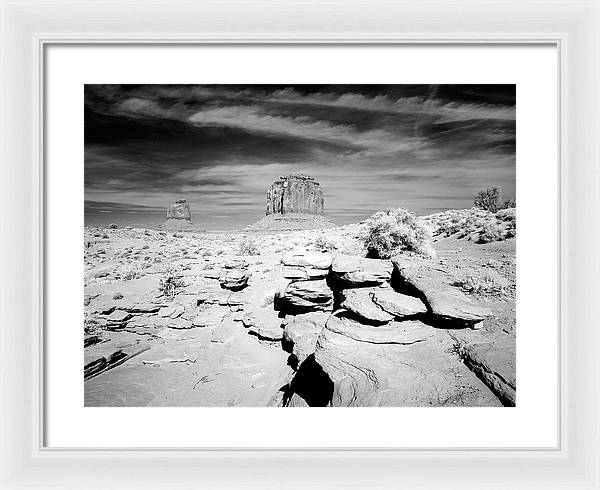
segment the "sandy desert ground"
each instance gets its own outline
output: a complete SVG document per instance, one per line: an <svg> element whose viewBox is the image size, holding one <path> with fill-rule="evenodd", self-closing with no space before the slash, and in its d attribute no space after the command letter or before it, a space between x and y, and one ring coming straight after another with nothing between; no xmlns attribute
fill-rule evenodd
<svg viewBox="0 0 600 490"><path fill-rule="evenodd" d="M289 232L244 231L228 233L176 232L134 228L85 228L85 251L85 406L488 406L514 406L516 397L515 360L515 290L516 270L514 209L494 214L474 209L441 213L423 218L434 230L435 259L402 254L389 260L367 258L360 238L361 224L326 229Z"/></svg>

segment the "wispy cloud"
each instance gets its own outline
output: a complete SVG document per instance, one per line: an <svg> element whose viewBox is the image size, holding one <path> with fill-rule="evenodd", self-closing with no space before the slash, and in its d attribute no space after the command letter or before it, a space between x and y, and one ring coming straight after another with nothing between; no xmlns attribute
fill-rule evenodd
<svg viewBox="0 0 600 490"><path fill-rule="evenodd" d="M192 123L202 125L219 125L239 128L251 132L262 132L272 134L282 134L297 138L303 138L345 145L351 147L375 148L386 151L405 151L416 148L419 143L417 139L408 137L398 138L383 130L358 131L349 125L335 125L322 121L316 121L306 116L299 116L294 118L274 116L264 113L259 107L245 106L231 106L199 111L188 118Z"/></svg>
<svg viewBox="0 0 600 490"><path fill-rule="evenodd" d="M406 97L393 99L385 95L370 97L355 93L348 93L340 95L324 93L316 93L307 96L289 88L274 92L269 100L284 103L304 104L370 111L406 114L404 113L429 115L437 118L436 122L443 122L460 121L474 119L486 119L515 120L516 115L514 106L449 102L445 103L437 99L426 97Z"/></svg>
<svg viewBox="0 0 600 490"><path fill-rule="evenodd" d="M488 185L501 185L507 198L515 194L515 117L514 86L234 86L86 85L85 200L118 203L128 206L149 206L158 217L171 199L187 198L200 219L218 215L241 224L258 219L264 212L265 190L280 175L297 172L313 175L321 184L326 196L326 209L335 222L356 222L375 210L398 204L423 213L446 207L470 206L473 193ZM96 205L88 209L104 213L123 210L116 205L103 210Z"/></svg>

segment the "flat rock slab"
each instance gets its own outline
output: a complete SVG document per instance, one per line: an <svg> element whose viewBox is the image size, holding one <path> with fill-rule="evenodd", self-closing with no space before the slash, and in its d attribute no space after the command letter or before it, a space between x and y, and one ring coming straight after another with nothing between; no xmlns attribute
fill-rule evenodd
<svg viewBox="0 0 600 490"><path fill-rule="evenodd" d="M275 341L283 339L283 330L281 327L283 319L277 311L276 312L271 305L271 307L254 307L249 311L245 312L241 319L244 327L248 328L251 332L264 339Z"/></svg>
<svg viewBox="0 0 600 490"><path fill-rule="evenodd" d="M386 344L409 345L431 339L434 334L433 327L427 325L419 321L392 322L384 326L378 326L366 325L336 312L336 314L331 315L327 321L326 325L329 330L357 341L376 344Z"/></svg>
<svg viewBox="0 0 600 490"><path fill-rule="evenodd" d="M371 323L380 324L388 323L390 321L394 319L394 316L385 311L372 301L371 293L372 289L349 289L343 291L343 300L340 306Z"/></svg>
<svg viewBox="0 0 600 490"><path fill-rule="evenodd" d="M382 289L371 292L371 297L374 303L376 304L385 311L397 318L402 318L427 313L427 308L425 305L420 299L410 296L398 293L390 289Z"/></svg>
<svg viewBox="0 0 600 490"><path fill-rule="evenodd" d="M425 340L426 327L412 325L418 332L415 338L423 335L424 339L409 345L370 342L353 338L354 328L340 322L333 317L318 337L314 358L333 383L332 406L502 406L497 398L450 350L449 337L442 331L429 326L432 337ZM360 325L355 325L357 334L369 338L382 328L389 328L390 335L392 327L362 327L371 329L369 334L360 334ZM440 340L440 335L447 337L447 341Z"/></svg>
<svg viewBox="0 0 600 490"><path fill-rule="evenodd" d="M409 260L395 258L391 260L394 265L394 273L393 284L394 288L401 292L405 292L422 298L431 314L441 327L473 327L491 314L488 309L467 296L457 288L450 285L451 278L444 271L428 265L413 265Z"/></svg>
<svg viewBox="0 0 600 490"><path fill-rule="evenodd" d="M314 353L317 339L330 315L322 312L311 312L287 317L286 316L283 338L292 345L292 352L296 357L300 365L308 357Z"/></svg>
<svg viewBox="0 0 600 490"><path fill-rule="evenodd" d="M304 267L316 269L328 270L332 263L332 258L330 254L312 251L300 250L302 251L293 251L286 254L282 257L282 264L287 266Z"/></svg>
<svg viewBox="0 0 600 490"><path fill-rule="evenodd" d="M182 315L185 310L184 306L180 305L172 305L160 309L158 312L158 316L165 318L170 318L174 319Z"/></svg>
<svg viewBox="0 0 600 490"><path fill-rule="evenodd" d="M229 308L212 306L206 309L198 311L196 315L191 322L193 326L198 327L213 327L218 325L231 313Z"/></svg>
<svg viewBox="0 0 600 490"><path fill-rule="evenodd" d="M127 306L124 308L126 312L133 313L154 313L159 311L165 305L161 303L136 303L130 306Z"/></svg>
<svg viewBox="0 0 600 490"><path fill-rule="evenodd" d="M325 279L317 280L292 282L287 287L281 299L288 307L303 310L318 310L331 311L333 303L333 293Z"/></svg>
<svg viewBox="0 0 600 490"><path fill-rule="evenodd" d="M333 277L338 281L348 286L356 287L383 284L391 279L392 265L389 260L372 259L351 255L337 254L333 259L331 268Z"/></svg>
<svg viewBox="0 0 600 490"><path fill-rule="evenodd" d="M282 268L282 276L287 279L296 280L306 280L321 279L327 277L329 270L298 266L294 266L284 265Z"/></svg>
<svg viewBox="0 0 600 490"><path fill-rule="evenodd" d="M132 316L131 314L125 311L119 310L115 310L109 315L105 318L110 322L123 322L131 318Z"/></svg>

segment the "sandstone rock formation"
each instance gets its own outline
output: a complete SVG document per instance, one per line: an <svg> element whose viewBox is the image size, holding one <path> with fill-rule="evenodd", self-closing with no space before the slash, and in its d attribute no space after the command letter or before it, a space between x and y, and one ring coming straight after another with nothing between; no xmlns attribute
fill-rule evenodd
<svg viewBox="0 0 600 490"><path fill-rule="evenodd" d="M480 328L478 324L491 314L488 310L468 297L458 289L450 285L446 274L428 265L415 263L415 261L398 258L393 258L392 262L394 266L393 284L396 289L404 293L415 296L423 300L436 323L446 328L455 327L463 327Z"/></svg>
<svg viewBox="0 0 600 490"><path fill-rule="evenodd" d="M177 200L176 202L170 204L167 210L167 219L163 226L166 230L175 231L182 230L190 228L192 225L190 206L186 200Z"/></svg>
<svg viewBox="0 0 600 490"><path fill-rule="evenodd" d="M299 213L308 214L322 214L324 209L324 200L323 193L318 183L312 177L299 174L292 174L290 175L282 176L272 184L267 193L266 211L266 215Z"/></svg>
<svg viewBox="0 0 600 490"><path fill-rule="evenodd" d="M221 275L219 279L222 288L234 291L238 291L244 288L248 285L248 281L251 276L251 273L248 269L248 263L241 261L233 261L225 264Z"/></svg>

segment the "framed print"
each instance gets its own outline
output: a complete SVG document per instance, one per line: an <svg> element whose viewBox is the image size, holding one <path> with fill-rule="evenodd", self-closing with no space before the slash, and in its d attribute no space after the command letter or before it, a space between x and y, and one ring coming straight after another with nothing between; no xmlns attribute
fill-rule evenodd
<svg viewBox="0 0 600 490"><path fill-rule="evenodd" d="M297 487L441 486L598 488L598 334L595 328L597 256L598 4L591 2L466 4L461 15L451 1L424 5L308 4L211 3L162 5L131 1L117 5L65 4L57 0L41 6L3 2L2 166L3 212L2 353L2 476L5 487L276 487L285 479Z"/></svg>

